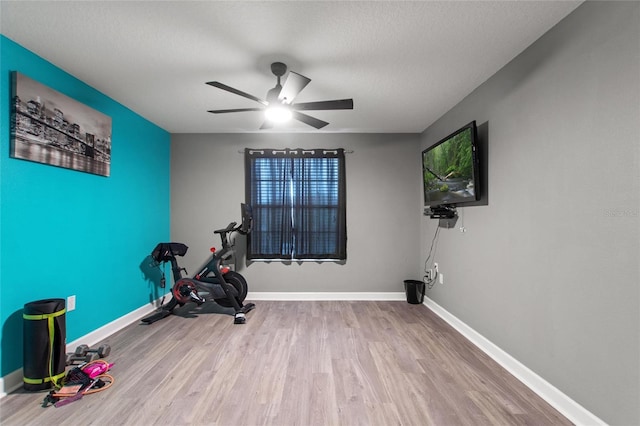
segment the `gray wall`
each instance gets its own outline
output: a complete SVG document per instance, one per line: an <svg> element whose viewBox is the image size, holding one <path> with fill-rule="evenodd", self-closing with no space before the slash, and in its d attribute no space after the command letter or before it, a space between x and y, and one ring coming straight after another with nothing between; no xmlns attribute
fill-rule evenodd
<svg viewBox="0 0 640 426"><path fill-rule="evenodd" d="M436 258L445 277L445 285L437 285L428 293L432 299L606 422L623 425L640 424L640 299L639 295L640 271L640 3L586 2L422 134L422 147L426 147L458 127L474 119L488 128L489 205L460 209L466 233L454 229L441 231ZM424 260L436 223L425 217L421 222L421 245Z"/></svg>
<svg viewBox="0 0 640 426"><path fill-rule="evenodd" d="M223 228L231 221L240 221L240 203L244 201L244 155L237 152L245 148L344 148L355 152L346 155L347 185L347 228L348 236L346 264L305 262L292 264L255 262L248 266L239 264L239 271L246 277L251 292L403 292L403 279L411 278L419 259L419 225L420 181L419 134L279 134L266 133L262 134L176 134L172 136L171 171L171 236L174 241L182 241L190 247L183 264L191 274L205 261L210 245L220 246L219 240L213 234L214 229Z"/></svg>

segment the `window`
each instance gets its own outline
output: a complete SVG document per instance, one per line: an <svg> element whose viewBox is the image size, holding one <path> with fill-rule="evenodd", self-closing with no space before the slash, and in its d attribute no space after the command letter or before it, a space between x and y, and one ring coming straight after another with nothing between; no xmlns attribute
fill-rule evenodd
<svg viewBox="0 0 640 426"><path fill-rule="evenodd" d="M344 150L300 150L246 149L245 154L245 170L246 200L253 208L253 226L247 241L247 260L279 259L300 260L307 259L330 260L346 260L346 190Z"/></svg>

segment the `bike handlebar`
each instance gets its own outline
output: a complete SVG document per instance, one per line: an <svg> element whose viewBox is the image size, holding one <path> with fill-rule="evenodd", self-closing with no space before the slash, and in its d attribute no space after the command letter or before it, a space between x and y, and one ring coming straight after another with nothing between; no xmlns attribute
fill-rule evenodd
<svg viewBox="0 0 640 426"><path fill-rule="evenodd" d="M222 234L224 233L228 233L234 231L237 224L237 222L231 222L226 228L222 229L215 230L214 233Z"/></svg>

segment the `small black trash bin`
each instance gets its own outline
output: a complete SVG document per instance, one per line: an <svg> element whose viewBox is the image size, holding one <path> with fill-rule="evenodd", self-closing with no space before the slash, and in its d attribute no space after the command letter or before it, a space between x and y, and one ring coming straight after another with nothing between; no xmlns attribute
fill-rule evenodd
<svg viewBox="0 0 640 426"><path fill-rule="evenodd" d="M28 391L36 391L51 388L52 384L64 378L66 363L66 336L65 299L46 299L25 304L23 312L23 388Z"/></svg>
<svg viewBox="0 0 640 426"><path fill-rule="evenodd" d="M424 299L425 285L422 281L414 280L405 280L404 284L407 302L411 304L422 304Z"/></svg>

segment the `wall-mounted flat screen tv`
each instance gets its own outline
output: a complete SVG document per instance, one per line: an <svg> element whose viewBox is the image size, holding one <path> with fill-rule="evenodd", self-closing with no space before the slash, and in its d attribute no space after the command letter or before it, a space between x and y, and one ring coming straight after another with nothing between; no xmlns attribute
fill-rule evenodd
<svg viewBox="0 0 640 426"><path fill-rule="evenodd" d="M424 150L422 156L424 205L433 207L443 205L457 206L469 202L474 202L480 199L479 176L479 161L476 123L474 121L457 130L453 133Z"/></svg>

